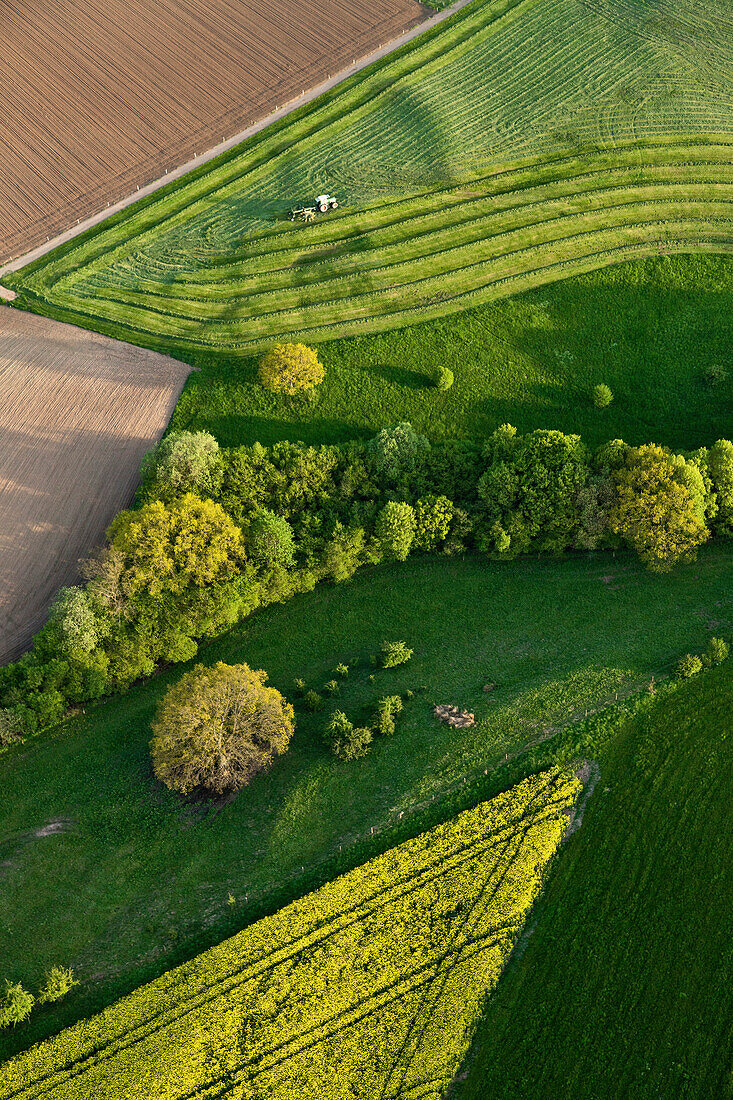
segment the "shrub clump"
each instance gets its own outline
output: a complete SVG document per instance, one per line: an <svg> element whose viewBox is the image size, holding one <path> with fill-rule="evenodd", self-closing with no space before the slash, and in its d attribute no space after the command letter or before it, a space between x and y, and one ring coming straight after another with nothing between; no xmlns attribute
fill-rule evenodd
<svg viewBox="0 0 733 1100"><path fill-rule="evenodd" d="M211 669L199 664L170 688L159 705L154 723L151 749L154 773L166 786L183 794L201 790L218 795L239 789L271 764L274 758L286 751L294 730L294 709L276 689L265 685L267 673L253 670L245 663L232 666L219 662Z"/></svg>
<svg viewBox="0 0 733 1100"><path fill-rule="evenodd" d="M593 402L596 408L602 409L608 407L611 403L613 399L613 395L612 391L608 385L604 383L599 383L593 387Z"/></svg>
<svg viewBox="0 0 733 1100"><path fill-rule="evenodd" d="M323 691L327 694L334 695L338 694L340 690L340 686L337 680L333 679L326 683L323 687Z"/></svg>
<svg viewBox="0 0 733 1100"><path fill-rule="evenodd" d="M687 653L678 660L675 671L677 679L684 679L689 678L699 673L703 667L702 659L696 654Z"/></svg>
<svg viewBox="0 0 733 1100"><path fill-rule="evenodd" d="M706 650L702 657L703 665L709 668L723 663L729 657L730 648L728 644L724 639L717 637L710 637Z"/></svg>
<svg viewBox="0 0 733 1100"><path fill-rule="evenodd" d="M331 716L324 730L325 739L331 750L339 759L349 761L365 756L372 741L372 733L369 729L355 727L343 711L335 711Z"/></svg>
<svg viewBox="0 0 733 1100"><path fill-rule="evenodd" d="M348 677L349 673L349 666L342 662L335 667L334 672L339 676L343 678Z"/></svg>
<svg viewBox="0 0 733 1100"><path fill-rule="evenodd" d="M60 966L53 966L45 972L44 981L39 993L38 1003L43 1004L56 1002L63 998L73 987L80 983L75 979L73 969Z"/></svg>
<svg viewBox="0 0 733 1100"><path fill-rule="evenodd" d="M722 364L716 363L707 366L703 372L703 380L705 384L711 387L715 387L723 384L728 378L728 372Z"/></svg>
<svg viewBox="0 0 733 1100"><path fill-rule="evenodd" d="M400 695L392 695L380 699L377 704L376 711L374 728L376 733L383 735L390 735L394 733L396 728L395 719L403 711L403 703Z"/></svg>
<svg viewBox="0 0 733 1100"><path fill-rule="evenodd" d="M6 979L4 993L0 998L0 1028L6 1028L10 1026L15 1026L27 1019L32 1010L35 1000L32 994L23 988L21 983L12 983Z"/></svg>
<svg viewBox="0 0 733 1100"><path fill-rule="evenodd" d="M258 374L261 384L267 389L273 392L293 395L309 391L322 382L325 376L325 370L318 358L316 350L303 344L279 343L273 346L260 361Z"/></svg>
<svg viewBox="0 0 733 1100"><path fill-rule="evenodd" d="M312 712L318 712L324 705L324 701L322 696L314 690L311 689L306 692L304 696L304 704L307 709Z"/></svg>
<svg viewBox="0 0 733 1100"><path fill-rule="evenodd" d="M388 642L386 641L381 644L380 651L380 663L382 668L389 668L396 667L405 663L411 659L414 653L413 649L407 647L405 641Z"/></svg>
<svg viewBox="0 0 733 1100"><path fill-rule="evenodd" d="M435 370L433 378L435 386L440 392L446 392L452 387L454 380L454 373L448 368L441 366Z"/></svg>

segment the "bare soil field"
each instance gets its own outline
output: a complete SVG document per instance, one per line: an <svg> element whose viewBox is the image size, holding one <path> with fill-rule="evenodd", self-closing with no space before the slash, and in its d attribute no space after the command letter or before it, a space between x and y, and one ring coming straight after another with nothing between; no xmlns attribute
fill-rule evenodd
<svg viewBox="0 0 733 1100"><path fill-rule="evenodd" d="M58 587L78 579L78 562L98 544L113 516L130 502L137 484L141 457L161 437L191 367L176 360L67 325L0 306L0 597L0 664L21 654L43 622Z"/></svg>
<svg viewBox="0 0 733 1100"><path fill-rule="evenodd" d="M217 144L425 18L429 13L414 0L319 0L318 5L292 0L103 0L91 5L84 0L3 0L0 42L0 80L4 89L0 130L0 261L8 260L162 175L164 171Z"/></svg>

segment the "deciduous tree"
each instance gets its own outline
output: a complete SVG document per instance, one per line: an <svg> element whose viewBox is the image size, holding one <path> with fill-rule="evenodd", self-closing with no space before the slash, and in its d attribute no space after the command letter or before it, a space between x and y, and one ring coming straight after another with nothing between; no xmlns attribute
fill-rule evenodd
<svg viewBox="0 0 733 1100"><path fill-rule="evenodd" d="M168 787L185 794L198 790L219 794L240 789L287 749L294 730L294 709L277 690L266 685L267 673L253 670L246 664L231 666L219 661L213 668L197 665L168 690L159 707L152 728L151 753L155 775Z"/></svg>
<svg viewBox="0 0 733 1100"><path fill-rule="evenodd" d="M693 559L696 550L710 535L699 514L699 508L689 489L683 482L680 470L669 451L653 443L628 449L624 465L612 473L618 497L609 518L610 529L622 537L655 572L667 572L678 562Z"/></svg>
<svg viewBox="0 0 733 1100"><path fill-rule="evenodd" d="M261 360L259 368L259 379L264 387L274 392L292 395L311 390L323 381L325 374L324 368L315 350L303 344L284 343L274 345Z"/></svg>
<svg viewBox="0 0 733 1100"><path fill-rule="evenodd" d="M221 490L223 471L223 461L217 440L207 432L180 431L169 434L144 458L142 466L142 495L144 499L158 499L168 502L189 492L201 497L216 497Z"/></svg>

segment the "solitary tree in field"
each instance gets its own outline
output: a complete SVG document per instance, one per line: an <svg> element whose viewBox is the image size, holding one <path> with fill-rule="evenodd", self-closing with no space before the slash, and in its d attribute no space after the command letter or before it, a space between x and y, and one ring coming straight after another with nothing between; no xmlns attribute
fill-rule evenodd
<svg viewBox="0 0 733 1100"><path fill-rule="evenodd" d="M259 367L259 379L264 387L274 392L292 395L311 390L323 381L325 374L324 368L315 350L303 344L286 343L274 345L261 360Z"/></svg>
<svg viewBox="0 0 733 1100"><path fill-rule="evenodd" d="M699 509L692 494L681 478L674 456L658 445L650 444L628 449L624 466L612 472L618 498L608 519L611 530L620 535L631 545L651 569L657 572L667 572L678 562L692 559L698 546L705 541L709 533L699 514Z"/></svg>
<svg viewBox="0 0 733 1100"><path fill-rule="evenodd" d="M276 689L266 686L267 673L244 664L232 666L219 662L213 667L197 665L168 690L160 704L152 728L151 754L155 774L166 786L183 794L198 790L219 794L240 789L287 749L294 730L294 710Z"/></svg>

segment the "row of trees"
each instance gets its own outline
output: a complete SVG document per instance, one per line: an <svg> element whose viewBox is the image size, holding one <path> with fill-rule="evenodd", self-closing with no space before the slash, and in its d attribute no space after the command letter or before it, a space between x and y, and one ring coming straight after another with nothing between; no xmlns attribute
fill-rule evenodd
<svg viewBox="0 0 733 1100"><path fill-rule="evenodd" d="M503 560L523 554L629 546L654 570L663 571L691 558L707 537L733 535L733 444L725 440L685 455L651 444L633 448L616 439L590 454L578 436L540 430L521 437L509 424L497 429L482 446L464 441L431 445L407 423L383 430L370 440L341 446L310 447L294 443L221 449L207 433L173 433L146 459L137 507L121 513L109 528L107 545L84 565L86 585L62 590L30 654L0 671L0 739L7 741L59 720L69 706L85 702L151 674L160 663L186 661L196 654L199 640L219 634L258 607L310 589L321 580L344 581L362 565L403 559L414 551L456 554L471 548Z"/></svg>

